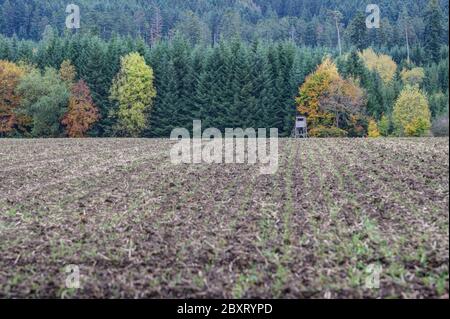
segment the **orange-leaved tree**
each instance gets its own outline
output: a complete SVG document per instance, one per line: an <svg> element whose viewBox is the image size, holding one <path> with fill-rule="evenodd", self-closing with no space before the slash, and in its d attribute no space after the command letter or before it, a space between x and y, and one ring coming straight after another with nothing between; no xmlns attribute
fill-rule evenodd
<svg viewBox="0 0 450 319"><path fill-rule="evenodd" d="M339 76L337 68L330 58L326 58L321 65L318 66L315 72L309 75L306 79L304 83L300 88L299 95L296 99L298 112L308 118L309 125L312 127L323 125L332 124L333 120L333 115L323 111L320 107L320 99L326 93L330 86Z"/></svg>
<svg viewBox="0 0 450 319"><path fill-rule="evenodd" d="M360 88L356 82L350 79L343 79L339 74L336 66L331 59L326 58L322 64L317 68L315 72L308 76L299 91L299 97L296 99L298 112L307 117L311 136L327 136L332 135L341 136L345 136L347 132L342 130L352 128L351 122L352 116L362 114L365 103L365 92ZM322 134L324 129L326 134Z"/></svg>
<svg viewBox="0 0 450 319"><path fill-rule="evenodd" d="M76 138L84 137L86 133L92 126L100 118L98 110L94 104L91 96L89 88L82 79L72 86L71 91L71 96L69 100L69 105L68 110L61 123L66 126L66 132L69 137Z"/></svg>
<svg viewBox="0 0 450 319"><path fill-rule="evenodd" d="M18 121L18 117L16 113L17 109L20 105L20 96L16 92L16 88L18 85L25 72L22 68L11 62L0 60L0 134L10 133Z"/></svg>
<svg viewBox="0 0 450 319"><path fill-rule="evenodd" d="M356 82L351 79L344 79L339 76L330 83L329 87L319 99L319 103L320 109L334 114L334 125L338 128L344 128L348 126L350 122L350 116L363 113L363 107L365 104L365 92L360 88Z"/></svg>

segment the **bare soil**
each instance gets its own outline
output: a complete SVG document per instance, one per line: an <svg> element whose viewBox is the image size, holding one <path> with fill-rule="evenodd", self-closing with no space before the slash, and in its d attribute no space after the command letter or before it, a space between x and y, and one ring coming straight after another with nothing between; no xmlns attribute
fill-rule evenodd
<svg viewBox="0 0 450 319"><path fill-rule="evenodd" d="M449 298L449 139L423 139L366 139L280 140L280 166L276 175L260 175L258 165L171 165L169 153L172 142L164 140L125 139L38 140L0 140L0 298L339 298ZM66 265L79 265L81 277L81 289L66 289ZM371 275L369 265L381 266L379 288L368 288L366 282Z"/></svg>

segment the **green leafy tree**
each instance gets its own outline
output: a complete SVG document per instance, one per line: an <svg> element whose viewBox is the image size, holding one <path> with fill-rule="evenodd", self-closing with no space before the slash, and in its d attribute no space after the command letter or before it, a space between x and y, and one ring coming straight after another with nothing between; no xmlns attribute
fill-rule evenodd
<svg viewBox="0 0 450 319"><path fill-rule="evenodd" d="M21 103L26 114L31 117L33 122L32 131L33 136L38 137L58 137L62 134L61 121L67 109L69 95L69 91L66 85L59 76L58 71L52 68L47 68L43 74L39 71L34 71L25 75L18 87L18 92L22 98Z"/></svg>
<svg viewBox="0 0 450 319"><path fill-rule="evenodd" d="M361 57L364 61L368 69L375 71L379 74L385 84L389 83L394 79L397 69L397 65L390 56L383 54L378 54L370 48L365 50L361 52Z"/></svg>
<svg viewBox="0 0 450 319"><path fill-rule="evenodd" d="M397 134L408 136L423 136L427 134L431 127L431 115L427 98L423 92L417 87L407 86L401 93L396 102L393 111L393 123Z"/></svg>
<svg viewBox="0 0 450 319"><path fill-rule="evenodd" d="M389 136L391 127L391 123L390 118L386 115L383 114L378 124L378 128L381 135L385 137Z"/></svg>
<svg viewBox="0 0 450 319"><path fill-rule="evenodd" d="M111 100L118 105L115 115L118 119L118 130L124 134L136 137L144 130L147 124L147 113L151 111L153 100L156 95L156 90L153 85L154 77L152 68L146 64L144 58L137 53L131 53L121 59L121 68L113 82L111 90Z"/></svg>

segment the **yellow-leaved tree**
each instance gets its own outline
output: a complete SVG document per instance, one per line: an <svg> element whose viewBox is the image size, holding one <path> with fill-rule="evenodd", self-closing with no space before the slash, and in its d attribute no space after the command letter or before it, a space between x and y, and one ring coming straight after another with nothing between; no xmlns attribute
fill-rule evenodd
<svg viewBox="0 0 450 319"><path fill-rule="evenodd" d="M296 99L298 112L308 118L308 123L311 127L315 127L319 125L333 124L333 115L320 109L320 99L330 87L331 83L339 79L339 75L337 67L330 58L326 58L321 65L317 67L316 71L307 77L304 83L300 88L299 95Z"/></svg>
<svg viewBox="0 0 450 319"><path fill-rule="evenodd" d="M417 67L410 70L404 69L402 70L401 75L402 80L405 85L409 85L413 86L417 85L421 85L425 77L425 73L424 69L420 67Z"/></svg>
<svg viewBox="0 0 450 319"><path fill-rule="evenodd" d="M365 92L358 86L356 82L350 79L344 79L339 75L338 70L335 64L330 58L326 58L321 65L319 65L315 72L308 76L299 90L299 95L296 99L297 107L299 113L307 117L310 135L315 137L342 136L346 136L348 132L344 128L350 128L352 115L360 114L365 104Z"/></svg>
<svg viewBox="0 0 450 319"><path fill-rule="evenodd" d="M156 90L153 83L154 79L153 69L147 65L143 57L136 53L131 53L121 58L121 67L119 72L115 78L112 85L110 99L117 104L118 108L113 115L117 117L118 123L117 130L123 134L136 137L140 134L147 125L148 115L151 110L153 104L153 100L156 96Z"/></svg>
<svg viewBox="0 0 450 319"><path fill-rule="evenodd" d="M77 73L75 68L71 63L69 60L64 60L61 65L59 71L61 79L69 86L69 88L74 84Z"/></svg>
<svg viewBox="0 0 450 319"><path fill-rule="evenodd" d="M397 134L407 136L415 136L417 137L426 135L431 130L431 114L427 98L423 92L416 86L406 86L400 94L394 106L392 118L395 130Z"/></svg>
<svg viewBox="0 0 450 319"><path fill-rule="evenodd" d="M19 118L16 112L18 107L20 106L20 96L17 94L16 89L22 77L24 76L25 72L21 67L11 62L0 60L0 134L8 133L13 130L14 125L18 124Z"/></svg>
<svg viewBox="0 0 450 319"><path fill-rule="evenodd" d="M387 115L383 114L379 122L377 125L379 131L382 136L385 137L389 136L391 124L390 118Z"/></svg>
<svg viewBox="0 0 450 319"><path fill-rule="evenodd" d="M363 50L360 55L369 70L376 71L385 84L390 83L393 79L397 70L397 65L390 56L382 54L378 54L370 48L369 49Z"/></svg>
<svg viewBox="0 0 450 319"><path fill-rule="evenodd" d="M371 138L377 138L381 136L380 131L379 131L377 122L375 120L371 119L369 122L368 129L368 136Z"/></svg>

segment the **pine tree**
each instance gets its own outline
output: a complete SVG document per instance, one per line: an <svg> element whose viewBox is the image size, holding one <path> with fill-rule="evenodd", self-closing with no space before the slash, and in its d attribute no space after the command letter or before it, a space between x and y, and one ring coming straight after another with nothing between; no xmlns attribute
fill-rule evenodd
<svg viewBox="0 0 450 319"><path fill-rule="evenodd" d="M351 22L347 29L348 37L350 41L358 50L362 50L368 47L368 39L366 23L365 21L366 19L365 15L361 12L358 12Z"/></svg>
<svg viewBox="0 0 450 319"><path fill-rule="evenodd" d="M160 137L169 137L174 128L180 127L178 103L177 88L177 81L175 77L175 72L173 64L169 61L168 62L165 69L165 74L163 78L163 85L158 86L159 92L157 96L157 103L152 115L150 128L153 136Z"/></svg>
<svg viewBox="0 0 450 319"><path fill-rule="evenodd" d="M152 46L156 44L162 37L163 21L160 8L156 5L153 6L153 11L154 11L152 20L150 28L150 43Z"/></svg>
<svg viewBox="0 0 450 319"><path fill-rule="evenodd" d="M366 89L368 98L367 101L367 114L375 119L379 119L383 113L387 111L383 98L382 92L384 91L384 86L382 81L378 73L373 71L369 73L368 80L363 84Z"/></svg>
<svg viewBox="0 0 450 319"><path fill-rule="evenodd" d="M359 79L363 83L367 83L367 70L361 58L356 50L352 50L342 65L339 69L344 77L351 77L355 79Z"/></svg>
<svg viewBox="0 0 450 319"><path fill-rule="evenodd" d="M425 47L427 54L431 59L431 61L438 62L440 58L440 51L443 32L442 19L442 14L437 0L430 0L428 7L426 11L424 19L425 23L425 35L426 33L425 42Z"/></svg>
<svg viewBox="0 0 450 319"><path fill-rule="evenodd" d="M284 121L284 116L282 113L282 105L281 88L282 84L279 77L280 63L276 48L272 44L268 49L267 57L268 63L268 75L271 80L271 86L268 90L268 99L266 114L268 119L266 119L268 127L273 128L279 128L283 127Z"/></svg>
<svg viewBox="0 0 450 319"><path fill-rule="evenodd" d="M252 89L251 96L255 99L251 99L247 109L249 120L249 127L258 128L270 128L267 117L267 111L271 106L271 96L270 96L272 85L272 81L268 72L268 66L267 53L266 49L261 46L257 43L254 43L252 47L250 61L250 80L252 84Z"/></svg>
<svg viewBox="0 0 450 319"><path fill-rule="evenodd" d="M278 46L279 66L280 67L278 79L278 88L280 91L280 97L281 99L278 112L278 116L281 122L281 126L276 126L279 130L279 134L284 137L289 136L293 128L296 111L295 102L294 98L296 93L296 85L293 81L294 50L291 44Z"/></svg>
<svg viewBox="0 0 450 319"><path fill-rule="evenodd" d="M215 47L212 51L206 53L204 67L198 78L196 93L193 99L194 107L196 111L195 118L202 121L204 127L214 127L219 128L218 124L220 121L216 106L220 106L220 101L222 97L222 90L224 90L225 83L223 78L221 77L222 73L223 63L219 47Z"/></svg>
<svg viewBox="0 0 450 319"><path fill-rule="evenodd" d="M177 117L173 119L173 125L176 127L181 127L190 128L192 125L192 114L191 110L192 104L190 103L191 97L195 89L192 84L191 72L192 73L189 45L182 37L178 36L173 41L170 48L171 52L171 61L174 74L171 81L175 82L171 84L175 86L175 91L172 92L175 104L173 106L177 111Z"/></svg>
<svg viewBox="0 0 450 319"><path fill-rule="evenodd" d="M86 61L82 67L82 71L80 71L80 76L88 85L95 105L99 108L100 114L100 121L97 122L93 130L94 130L99 137L103 135L116 123L113 123L108 115L111 108L110 100L108 99L109 91L112 81L111 73L109 67L110 62L107 59L107 47L99 38L93 37L86 43L82 43L86 50L86 54L82 59Z"/></svg>
<svg viewBox="0 0 450 319"><path fill-rule="evenodd" d="M250 75L250 71L248 68L247 55L245 49L240 42L234 41L231 45L230 59L228 63L229 81L227 89L229 93L229 103L227 127L233 128L238 127L246 127L249 125L247 108L249 105L251 97L252 85Z"/></svg>
<svg viewBox="0 0 450 319"><path fill-rule="evenodd" d="M5 0L3 4L1 12L2 14L3 19L2 26L2 33L8 36L12 36L15 33L16 29L16 23L18 23L17 19L17 12L15 9L11 0Z"/></svg>

